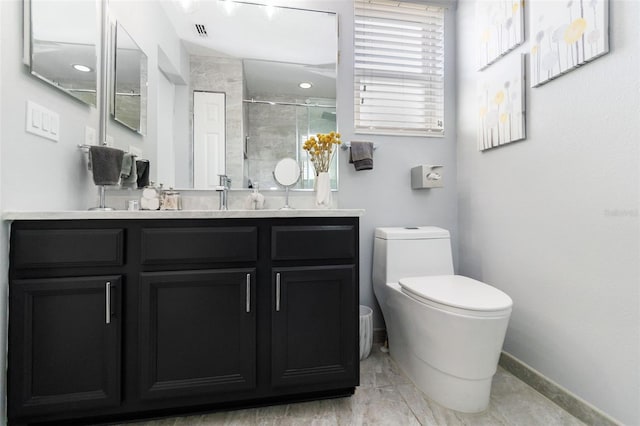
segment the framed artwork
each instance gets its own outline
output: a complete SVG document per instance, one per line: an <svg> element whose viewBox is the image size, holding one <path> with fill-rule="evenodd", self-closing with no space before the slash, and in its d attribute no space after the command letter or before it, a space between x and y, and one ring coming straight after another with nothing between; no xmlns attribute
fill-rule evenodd
<svg viewBox="0 0 640 426"><path fill-rule="evenodd" d="M549 81L605 54L609 51L608 38L608 0L531 0L529 4L531 47L530 71L531 87L536 87Z"/></svg>
<svg viewBox="0 0 640 426"><path fill-rule="evenodd" d="M477 58L479 69L483 69L517 46L524 42L524 25L523 0L478 0L476 4L476 37L478 41L477 52Z"/></svg>
<svg viewBox="0 0 640 426"><path fill-rule="evenodd" d="M514 142L525 138L525 112L524 55L519 54L506 57L488 69L479 74L477 93L477 102L478 120L477 139L478 149L481 151Z"/></svg>

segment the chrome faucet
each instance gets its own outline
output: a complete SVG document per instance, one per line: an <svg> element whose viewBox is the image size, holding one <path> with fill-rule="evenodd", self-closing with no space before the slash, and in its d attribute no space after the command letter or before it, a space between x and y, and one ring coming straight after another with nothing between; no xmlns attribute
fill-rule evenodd
<svg viewBox="0 0 640 426"><path fill-rule="evenodd" d="M219 175L219 184L215 189L220 193L219 210L228 210L228 191L230 186L231 180L228 176L224 174Z"/></svg>

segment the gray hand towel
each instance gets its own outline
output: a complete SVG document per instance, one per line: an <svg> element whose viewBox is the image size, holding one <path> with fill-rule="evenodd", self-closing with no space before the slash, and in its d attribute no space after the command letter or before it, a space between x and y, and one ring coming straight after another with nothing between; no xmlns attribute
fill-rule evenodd
<svg viewBox="0 0 640 426"><path fill-rule="evenodd" d="M96 185L116 185L119 183L122 167L124 151L117 149L104 146L91 146L89 150L90 168L93 174L93 180Z"/></svg>
<svg viewBox="0 0 640 426"><path fill-rule="evenodd" d="M136 155L129 153L125 153L123 158L123 162L121 176L122 178L121 185L126 188L137 188L137 178L138 180L136 163L135 159Z"/></svg>
<svg viewBox="0 0 640 426"><path fill-rule="evenodd" d="M351 142L349 163L354 164L355 171L368 170L373 169L373 143L369 142Z"/></svg>

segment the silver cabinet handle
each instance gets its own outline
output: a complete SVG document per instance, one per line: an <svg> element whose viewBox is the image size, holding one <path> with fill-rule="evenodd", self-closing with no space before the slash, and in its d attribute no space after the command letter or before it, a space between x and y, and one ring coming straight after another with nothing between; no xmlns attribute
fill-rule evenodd
<svg viewBox="0 0 640 426"><path fill-rule="evenodd" d="M280 288L281 282L280 273L276 273L276 304L275 308L278 313L280 310Z"/></svg>
<svg viewBox="0 0 640 426"><path fill-rule="evenodd" d="M106 315L105 320L106 324L110 324L111 316L111 284L110 282L106 282L105 289L105 307Z"/></svg>
<svg viewBox="0 0 640 426"><path fill-rule="evenodd" d="M246 312L249 313L251 309L251 300L250 296L251 288L251 276L250 274L246 274Z"/></svg>

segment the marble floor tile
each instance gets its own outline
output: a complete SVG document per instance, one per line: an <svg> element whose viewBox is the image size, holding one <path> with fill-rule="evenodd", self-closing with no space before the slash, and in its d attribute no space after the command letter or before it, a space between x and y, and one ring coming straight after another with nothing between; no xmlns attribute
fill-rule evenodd
<svg viewBox="0 0 640 426"><path fill-rule="evenodd" d="M579 426L584 424L505 370L499 367L493 381L490 405L485 412L474 414L460 413L446 408L431 400L416 388L388 354L380 351L376 344L369 357L360 364L361 375L360 384L353 396L349 397L305 402L189 416L160 419L132 424L139 426L303 426L368 426L372 425L415 426Z"/></svg>

